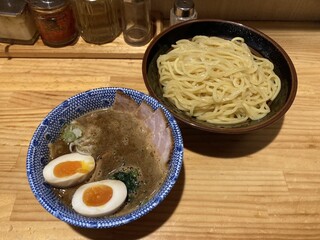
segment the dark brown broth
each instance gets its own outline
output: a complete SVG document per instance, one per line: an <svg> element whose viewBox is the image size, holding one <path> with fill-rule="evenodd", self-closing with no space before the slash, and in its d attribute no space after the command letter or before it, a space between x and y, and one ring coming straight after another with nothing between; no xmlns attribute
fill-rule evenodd
<svg viewBox="0 0 320 240"><path fill-rule="evenodd" d="M144 125L142 121L134 117L131 113L116 111L111 108L110 109L98 110L87 114L77 119L72 123L81 128L84 134L81 143L85 148L94 144L91 154L96 160L96 168L94 172L87 182L103 180L111 177L113 173L119 171L130 168L139 169L140 174L139 178L140 184L136 193L131 199L131 201L126 203L121 210L119 210L115 215L122 215L130 212L152 197L162 184L167 173L167 167L160 164L160 159L151 140L151 134ZM64 204L71 207L72 196L79 185L66 189L55 189L55 193L57 194ZM59 140L50 145L51 158L55 158L63 154L67 153L68 146L63 141Z"/></svg>

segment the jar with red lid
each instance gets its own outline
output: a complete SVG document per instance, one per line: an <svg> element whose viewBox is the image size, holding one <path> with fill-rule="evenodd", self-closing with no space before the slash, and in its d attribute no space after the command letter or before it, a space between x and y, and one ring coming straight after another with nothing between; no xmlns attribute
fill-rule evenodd
<svg viewBox="0 0 320 240"><path fill-rule="evenodd" d="M72 9L68 0L28 0L29 6L31 8L36 25L40 34L42 40L46 45L54 47L58 47L67 45L75 41L78 35L78 33L76 29L75 20Z"/></svg>

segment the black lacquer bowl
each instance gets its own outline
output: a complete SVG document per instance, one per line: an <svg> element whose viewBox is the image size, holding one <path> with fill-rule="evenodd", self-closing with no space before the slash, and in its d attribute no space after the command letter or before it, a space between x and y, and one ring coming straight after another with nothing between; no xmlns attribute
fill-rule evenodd
<svg viewBox="0 0 320 240"><path fill-rule="evenodd" d="M255 29L239 23L229 21L208 19L194 20L181 23L170 27L162 32L151 41L144 55L142 69L145 84L151 96L155 97L161 103L166 106L177 119L193 127L210 132L232 134L246 133L266 127L281 119L291 106L295 98L297 90L297 75L292 61L282 47L269 37L263 33ZM187 115L182 111L178 109L167 99L163 97L162 87L159 81L159 76L156 62L159 55L167 53L176 42L181 39L190 39L196 35L215 36L227 39L238 37L242 37L250 48L254 54L269 59L274 65L274 70L281 80L281 90L277 97L270 105L271 112L263 118L259 120L249 120L243 123L230 125L214 124L202 121Z"/></svg>

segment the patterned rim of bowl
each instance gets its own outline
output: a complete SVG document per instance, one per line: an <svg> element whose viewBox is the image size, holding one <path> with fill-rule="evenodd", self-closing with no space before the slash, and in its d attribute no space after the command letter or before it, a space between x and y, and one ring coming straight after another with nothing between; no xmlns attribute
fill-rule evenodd
<svg viewBox="0 0 320 240"><path fill-rule="evenodd" d="M27 155L26 168L28 180L32 191L34 195L41 205L50 213L59 219L75 226L87 228L110 228L126 224L141 217L156 207L168 194L174 185L179 175L182 166L183 156L183 141L180 129L175 119L167 109L154 98L143 93L132 89L111 87L109 88L99 88L86 91L76 95L63 102L51 111L43 120L37 128L30 142ZM48 161L48 144L58 137L61 127L65 124L87 112L97 109L110 107L113 103L116 90L121 90L132 98L138 103L144 101L150 105L153 109L161 108L164 112L173 133L174 147L171 158L169 162L169 171L164 183L157 193L149 201L132 212L125 215L115 217L93 218L82 216L78 214L70 208L62 204L53 192L51 186L45 183L42 174L42 170Z"/></svg>

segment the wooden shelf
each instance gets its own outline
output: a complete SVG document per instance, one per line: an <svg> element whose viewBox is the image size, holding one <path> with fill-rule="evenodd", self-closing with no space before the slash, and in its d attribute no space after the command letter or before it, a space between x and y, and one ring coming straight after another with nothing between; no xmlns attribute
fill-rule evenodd
<svg viewBox="0 0 320 240"><path fill-rule="evenodd" d="M123 34L122 34L112 42L100 45L92 44L85 42L81 37L72 45L67 46L63 47L55 48L47 46L42 42L41 38L33 45L19 45L3 43L0 43L0 57L5 58L106 58L110 59L115 58L126 58L141 59L143 56L148 44L140 47L134 47L129 45L125 42L123 38ZM161 32L163 28L162 20L161 19L161 15L157 13L152 13L155 30L155 35Z"/></svg>

